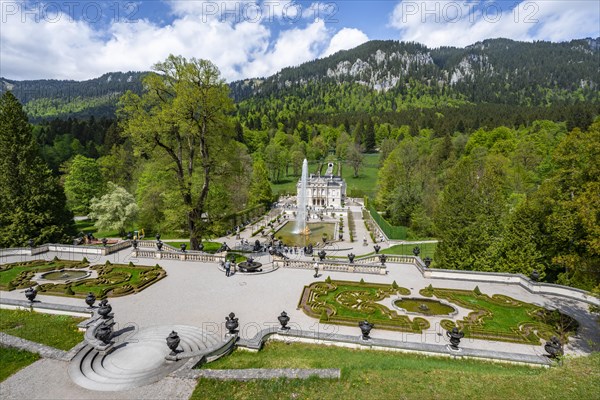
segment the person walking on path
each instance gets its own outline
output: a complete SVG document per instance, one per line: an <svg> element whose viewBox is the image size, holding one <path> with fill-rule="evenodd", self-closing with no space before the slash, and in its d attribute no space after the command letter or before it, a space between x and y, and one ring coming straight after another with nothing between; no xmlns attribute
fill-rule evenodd
<svg viewBox="0 0 600 400"><path fill-rule="evenodd" d="M230 275L231 263L228 259L225 263L225 271L226 277L229 277Z"/></svg>

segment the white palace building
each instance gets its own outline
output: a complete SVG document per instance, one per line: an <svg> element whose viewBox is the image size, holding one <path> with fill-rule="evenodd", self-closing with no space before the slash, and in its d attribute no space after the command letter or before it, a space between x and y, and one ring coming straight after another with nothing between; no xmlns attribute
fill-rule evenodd
<svg viewBox="0 0 600 400"><path fill-rule="evenodd" d="M308 177L307 184L307 197L306 206L313 208L341 208L346 199L346 182L339 176L333 175L334 163L329 162L324 176L312 174ZM299 181L297 185L298 193L300 190L301 182Z"/></svg>

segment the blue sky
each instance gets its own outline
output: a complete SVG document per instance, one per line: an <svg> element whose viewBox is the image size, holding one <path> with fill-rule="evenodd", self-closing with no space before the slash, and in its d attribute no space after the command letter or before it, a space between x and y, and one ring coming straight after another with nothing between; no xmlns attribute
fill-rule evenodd
<svg viewBox="0 0 600 400"><path fill-rule="evenodd" d="M554 0L531 1L527 0L496 1L406 0L371 1L357 0L329 1L248 0L230 1L183 0L123 1L16 1L0 0L0 76L12 79L89 79L110 71L148 70L171 53L191 57L211 59L219 68L227 81L270 75L287 66L291 66L356 46L373 39L389 39L421 42L431 47L446 46L462 47L488 38L501 37L527 41L538 40L564 41L579 38L600 36L600 2L593 0L560 1Z"/></svg>

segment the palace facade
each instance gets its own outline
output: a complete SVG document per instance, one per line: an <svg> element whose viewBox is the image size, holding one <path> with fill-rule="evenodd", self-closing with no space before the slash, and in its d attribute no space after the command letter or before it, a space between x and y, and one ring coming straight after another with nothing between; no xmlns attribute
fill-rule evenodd
<svg viewBox="0 0 600 400"><path fill-rule="evenodd" d="M346 195L346 182L339 176L333 175L334 163L329 162L327 166L327 170L325 175L316 174L312 174L308 177L307 184L307 206L313 208L341 208L345 201ZM299 179L297 186L297 190L299 193L301 183Z"/></svg>

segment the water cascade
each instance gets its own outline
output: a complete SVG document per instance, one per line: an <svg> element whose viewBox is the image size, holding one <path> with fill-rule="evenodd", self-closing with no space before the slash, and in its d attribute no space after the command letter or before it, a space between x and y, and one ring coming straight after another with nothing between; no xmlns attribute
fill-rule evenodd
<svg viewBox="0 0 600 400"><path fill-rule="evenodd" d="M306 159L304 159L302 167L302 173L301 177L300 186L297 194L298 198L297 202L298 206L296 220L296 226L293 233L307 235L309 232L306 222L307 218L307 192L308 170L308 164Z"/></svg>

